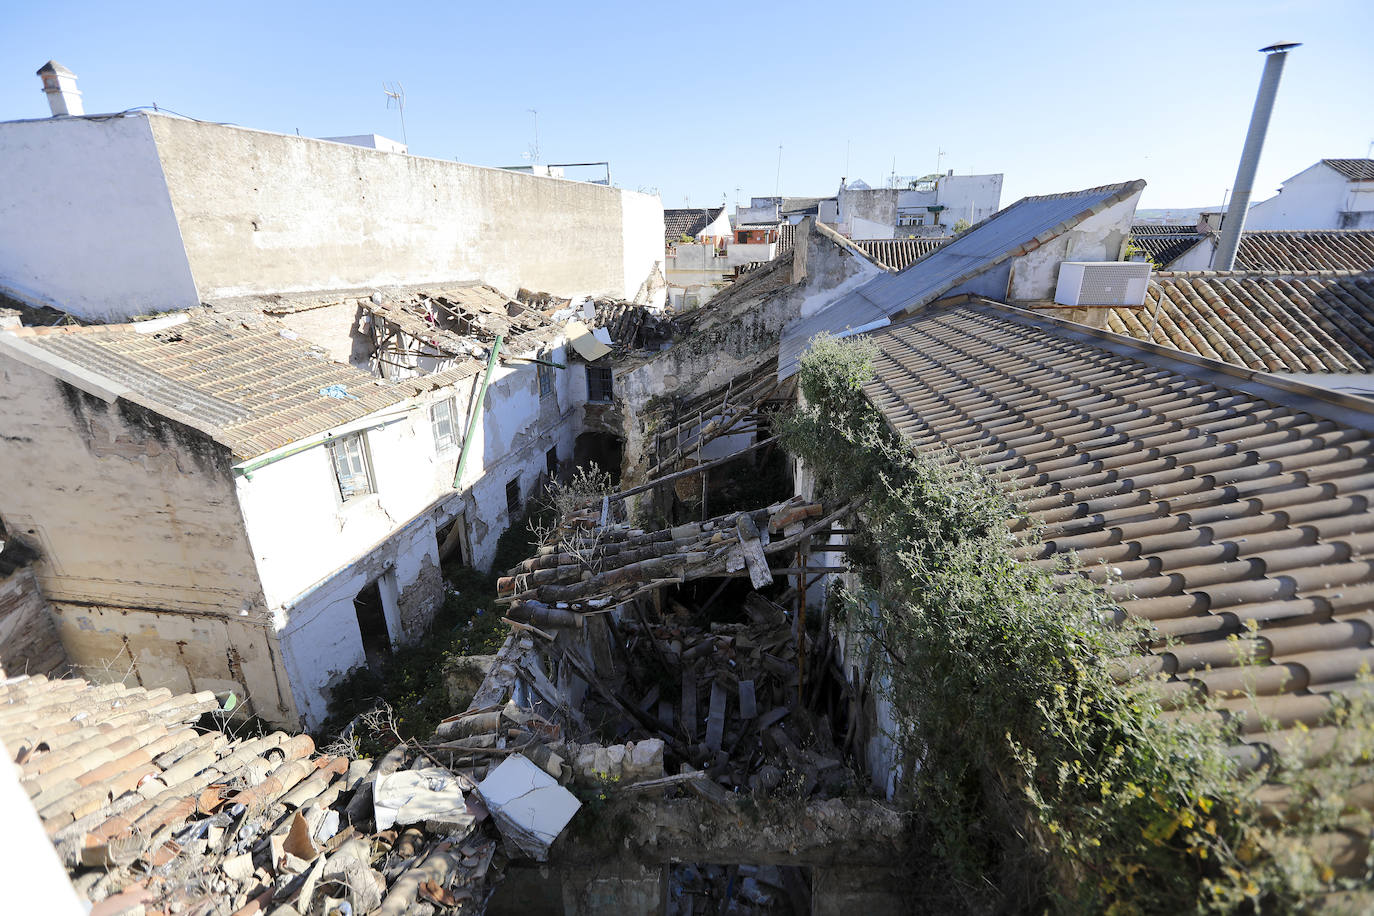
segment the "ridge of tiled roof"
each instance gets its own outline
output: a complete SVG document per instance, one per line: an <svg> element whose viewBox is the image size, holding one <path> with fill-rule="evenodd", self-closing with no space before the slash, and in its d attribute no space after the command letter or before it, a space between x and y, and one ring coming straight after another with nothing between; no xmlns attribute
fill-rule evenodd
<svg viewBox="0 0 1374 916"><path fill-rule="evenodd" d="M1327 158L1320 161L1348 178L1361 181L1374 180L1374 159L1333 159Z"/></svg>
<svg viewBox="0 0 1374 916"><path fill-rule="evenodd" d="M1364 373L1374 371L1374 275L1345 272L1272 273L1198 271L1154 274L1142 309L1113 308L1108 312L1108 330L1234 365L1270 372L1309 373Z"/></svg>
<svg viewBox="0 0 1374 916"><path fill-rule="evenodd" d="M908 321L868 334L878 347L866 395L915 450L939 461L949 451L989 473L1028 517L1020 532L1038 525L1042 540L1027 538L1017 552L1021 560L1049 569L1074 551L1087 575L1105 587L1124 616L1151 623L1157 639L1143 653L1138 676L1164 678L1164 690L1205 690L1240 727L1242 743L1228 752L1243 770L1261 769L1277 755L1312 764L1341 737L1337 715L1343 697L1370 694L1363 672L1374 664L1374 402L987 302L925 311ZM1320 835L1340 875L1343 863L1362 873L1369 835L1359 828ZM1285 787L1270 783L1263 790L1265 800L1282 799ZM1346 803L1367 807L1357 792Z"/></svg>

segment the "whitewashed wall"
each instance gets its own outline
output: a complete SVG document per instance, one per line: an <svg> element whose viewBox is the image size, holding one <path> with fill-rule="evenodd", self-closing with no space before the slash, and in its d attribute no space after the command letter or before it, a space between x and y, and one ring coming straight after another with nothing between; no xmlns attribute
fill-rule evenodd
<svg viewBox="0 0 1374 916"><path fill-rule="evenodd" d="M118 320L135 315L189 307L199 302L147 118L132 116L99 121L71 118L0 123L0 289L22 300L59 307L87 320Z"/></svg>
<svg viewBox="0 0 1374 916"><path fill-rule="evenodd" d="M462 513L475 566L489 567L500 536L513 521L506 503L505 484L518 479L523 500L529 499L546 467L547 450L555 446L562 462L573 457L575 406L586 398L580 362L555 372L553 393L540 398L535 364L512 361L494 371L482 411L471 435L470 452L458 490L452 483L471 405L482 380L479 374L339 429L364 429L376 492L342 503L328 449L320 443L238 477L238 494L265 595L281 634L283 656L297 706L307 724L316 724L325 716L330 688L347 671L365 661L353 600L360 590L386 573L392 575L399 593L399 620L388 622L394 642L403 643L420 637L442 601L436 528ZM429 405L452 396L460 419L460 447L437 451L432 431ZM567 347L560 342L551 351L552 361L566 363Z"/></svg>
<svg viewBox="0 0 1374 916"><path fill-rule="evenodd" d="M1287 180L1277 195L1252 205L1247 214L1245 228L1249 230L1271 229L1306 230L1357 228L1343 224L1342 212L1360 209L1374 210L1374 189L1368 192L1355 192L1353 183L1332 168L1319 162Z"/></svg>

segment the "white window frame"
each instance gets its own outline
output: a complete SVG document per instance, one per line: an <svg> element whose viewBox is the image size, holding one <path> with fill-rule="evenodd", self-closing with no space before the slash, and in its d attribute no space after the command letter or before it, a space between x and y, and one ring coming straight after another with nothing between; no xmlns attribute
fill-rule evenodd
<svg viewBox="0 0 1374 916"><path fill-rule="evenodd" d="M450 397L433 402L429 411L430 422L437 455L444 455L450 453L458 448L461 436L459 428L458 413L454 397ZM443 422L438 415L441 410L447 410L448 434L441 433L439 425Z"/></svg>
<svg viewBox="0 0 1374 916"><path fill-rule="evenodd" d="M358 432L339 436L329 442L328 449L341 502L345 503L376 492L375 480L372 470L365 433Z"/></svg>

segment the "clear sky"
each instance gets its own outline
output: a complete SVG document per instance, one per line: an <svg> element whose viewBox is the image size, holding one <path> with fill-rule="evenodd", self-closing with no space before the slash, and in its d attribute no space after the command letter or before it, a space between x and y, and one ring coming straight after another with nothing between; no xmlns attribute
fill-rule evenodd
<svg viewBox="0 0 1374 916"><path fill-rule="evenodd" d="M1151 2L825 2L597 3L337 2L5 2L0 17L0 120L48 115L35 70L51 57L77 73L88 113L153 104L198 118L309 136L373 133L401 138L399 114L387 109L382 82L399 81L406 90L406 129L413 154L490 165L520 164L534 142L532 108L537 110L541 162L610 160L613 181L624 188L660 191L666 207L710 205L774 193L781 144L782 194L833 195L843 174L880 186L890 171L905 175L944 170L1005 173L1003 205L1021 197L1144 177L1144 208L1216 205L1232 182L1263 63L1256 49L1279 40L1304 42L1289 58L1255 187L1255 200L1269 196L1281 181L1323 157L1365 157L1374 138L1374 2L1367 0L1155 0Z"/></svg>

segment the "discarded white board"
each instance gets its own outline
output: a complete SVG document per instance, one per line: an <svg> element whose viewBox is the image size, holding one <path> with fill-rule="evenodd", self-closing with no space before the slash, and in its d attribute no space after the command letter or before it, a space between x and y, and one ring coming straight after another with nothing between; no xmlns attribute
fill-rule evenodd
<svg viewBox="0 0 1374 916"><path fill-rule="evenodd" d="M478 786L477 790L503 836L515 846L537 861L546 861L550 847L582 804L552 777L523 755L514 754L489 773Z"/></svg>

